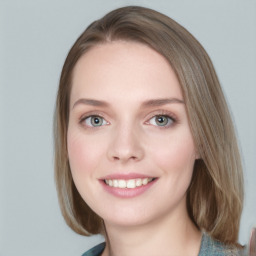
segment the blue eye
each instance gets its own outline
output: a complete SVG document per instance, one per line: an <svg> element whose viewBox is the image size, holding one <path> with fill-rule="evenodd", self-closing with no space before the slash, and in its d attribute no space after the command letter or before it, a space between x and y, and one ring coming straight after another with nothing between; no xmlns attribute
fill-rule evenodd
<svg viewBox="0 0 256 256"><path fill-rule="evenodd" d="M170 117L165 115L157 115L155 116L149 120L149 123L156 126L166 127L170 126L174 122L173 118Z"/></svg>
<svg viewBox="0 0 256 256"><path fill-rule="evenodd" d="M99 127L107 124L106 120L103 118L99 116L88 116L90 117L86 117L84 120L86 125L92 127Z"/></svg>

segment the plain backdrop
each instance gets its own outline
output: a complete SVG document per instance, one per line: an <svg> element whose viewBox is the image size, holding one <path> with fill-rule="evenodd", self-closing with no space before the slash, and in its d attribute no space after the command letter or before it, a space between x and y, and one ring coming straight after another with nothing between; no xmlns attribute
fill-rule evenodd
<svg viewBox="0 0 256 256"><path fill-rule="evenodd" d="M0 169L0 256L62 256L79 255L104 238L97 236L88 238L77 235L66 226L59 210L53 175L53 146L52 123L56 92L61 69L68 51L76 39L89 24L114 8L129 5L140 5L155 9L171 17L187 28L204 46L212 59L233 115L241 148L245 174L245 205L241 223L240 242L245 244L249 236L249 230L256 222L256 81L256 0L149 0L92 0L22 0L0 0Z"/></svg>

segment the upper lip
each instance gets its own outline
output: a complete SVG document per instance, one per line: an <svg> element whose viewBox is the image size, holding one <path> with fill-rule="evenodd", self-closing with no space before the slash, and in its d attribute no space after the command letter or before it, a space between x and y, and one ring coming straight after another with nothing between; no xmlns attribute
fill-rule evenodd
<svg viewBox="0 0 256 256"><path fill-rule="evenodd" d="M156 178L153 176L144 174L136 173L126 173L128 174L120 173L116 173L112 174L105 176L99 179L104 180L111 180L118 179L127 180L131 179L148 178Z"/></svg>

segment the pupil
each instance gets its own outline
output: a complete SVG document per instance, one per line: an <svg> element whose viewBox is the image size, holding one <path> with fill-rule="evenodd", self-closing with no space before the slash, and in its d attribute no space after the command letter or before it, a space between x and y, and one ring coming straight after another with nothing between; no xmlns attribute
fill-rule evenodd
<svg viewBox="0 0 256 256"><path fill-rule="evenodd" d="M162 126L167 124L168 121L166 117L162 116L158 116L157 119L157 123Z"/></svg>
<svg viewBox="0 0 256 256"><path fill-rule="evenodd" d="M93 120L93 124L95 125L99 125L100 123L100 119L98 117L94 117Z"/></svg>
<svg viewBox="0 0 256 256"><path fill-rule="evenodd" d="M164 118L162 117L158 117L158 122L163 123L164 122Z"/></svg>

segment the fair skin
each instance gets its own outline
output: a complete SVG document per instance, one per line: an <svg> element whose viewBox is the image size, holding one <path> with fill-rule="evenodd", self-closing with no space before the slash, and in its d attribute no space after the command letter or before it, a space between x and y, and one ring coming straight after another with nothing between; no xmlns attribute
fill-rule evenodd
<svg viewBox="0 0 256 256"><path fill-rule="evenodd" d="M68 154L73 179L78 190L84 200L97 214L103 218L107 232L107 243L103 256L179 255L198 255L201 239L201 235L188 216L186 208L186 192L191 180L194 162L197 157L189 125L182 94L179 83L175 74L166 60L158 53L146 46L138 43L118 41L95 46L79 59L74 70L70 102L70 117L68 127Z"/></svg>

